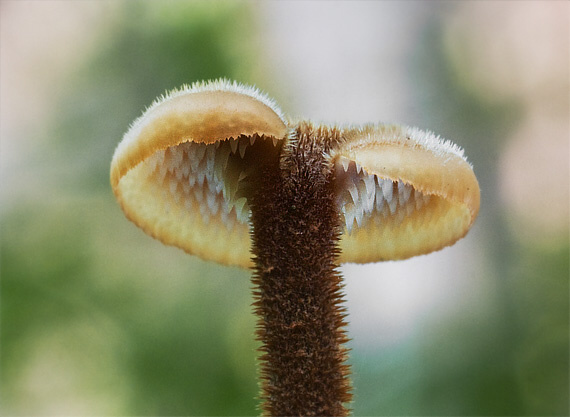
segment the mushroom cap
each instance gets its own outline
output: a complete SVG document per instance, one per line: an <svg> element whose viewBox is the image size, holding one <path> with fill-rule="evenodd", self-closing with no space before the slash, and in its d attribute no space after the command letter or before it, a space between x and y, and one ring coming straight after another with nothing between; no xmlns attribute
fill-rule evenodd
<svg viewBox="0 0 570 417"><path fill-rule="evenodd" d="M242 138L269 138L281 140L287 135L287 126L283 115L273 101L256 89L223 80L195 84L172 92L154 102L131 126L115 150L111 165L111 183L113 191L127 217L150 235L169 245L173 245L203 258L227 264L247 267L251 264L249 251L250 245L249 229L244 214L244 201L235 198L235 189L228 189L216 170L219 166L227 164L228 154L237 152L238 140L245 150L246 141ZM217 150L225 149L222 157Z"/></svg>
<svg viewBox="0 0 570 417"><path fill-rule="evenodd" d="M200 83L174 91L158 99L132 125L116 148L111 165L111 183L114 193L127 217L153 237L208 260L247 268L252 266L246 179L263 159L278 158L281 146L291 131L283 115L274 102L254 88L220 80L215 82ZM401 259L431 252L452 244L466 234L478 215L480 195L479 186L472 168L459 147L432 134L415 128L391 125L370 125L359 128L334 128L337 139L328 138L327 156L334 171L334 186L341 224L339 261L359 263Z"/></svg>
<svg viewBox="0 0 570 417"><path fill-rule="evenodd" d="M479 186L471 165L467 161L461 148L430 133L414 128L391 125L372 125L361 128L347 130L344 135L345 140L331 156L336 166L338 189L343 188L351 191L339 192L339 204L343 213L346 231L341 238L340 246L341 252L340 261L360 263L402 259L431 252L452 244L465 235L477 217L480 200Z"/></svg>

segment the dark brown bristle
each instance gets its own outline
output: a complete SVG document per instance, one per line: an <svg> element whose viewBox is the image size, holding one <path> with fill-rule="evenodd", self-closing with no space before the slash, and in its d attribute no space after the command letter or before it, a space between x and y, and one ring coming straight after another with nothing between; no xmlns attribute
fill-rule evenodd
<svg viewBox="0 0 570 417"><path fill-rule="evenodd" d="M342 305L342 281L337 269L339 221L332 185L333 172L326 158L331 141L338 140L338 133L333 128L325 132L306 123L297 129L296 135L284 148L281 158L267 161L255 183L255 191L251 197L253 253L255 267L253 280L255 300L253 304L258 317L257 336L262 343L260 360L262 412L271 416L318 415L344 416L348 414L347 404L351 399L349 376L349 366L345 364L347 357L345 326L345 309Z"/></svg>

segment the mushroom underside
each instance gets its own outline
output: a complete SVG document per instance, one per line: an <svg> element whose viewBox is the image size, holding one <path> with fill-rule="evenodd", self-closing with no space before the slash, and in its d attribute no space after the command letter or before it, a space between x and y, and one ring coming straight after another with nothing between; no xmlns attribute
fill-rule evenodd
<svg viewBox="0 0 570 417"><path fill-rule="evenodd" d="M250 180L263 163L278 157L284 141L257 135L226 139L210 143L184 142L156 152L127 172L118 182L118 196L128 217L154 237L204 258L250 268L249 215L248 195L252 192ZM468 210L437 195L421 191L413 185L401 179L392 179L369 173L356 163L344 157L334 160L334 186L342 231L340 245L342 262L365 262L409 257L446 246L462 236L470 223Z"/></svg>

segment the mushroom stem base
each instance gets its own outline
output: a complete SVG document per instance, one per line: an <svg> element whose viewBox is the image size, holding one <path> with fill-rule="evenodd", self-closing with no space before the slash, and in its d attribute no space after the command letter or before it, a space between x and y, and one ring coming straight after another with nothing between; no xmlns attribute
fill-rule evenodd
<svg viewBox="0 0 570 417"><path fill-rule="evenodd" d="M332 187L332 172L325 158L324 140L299 131L298 137L286 146L280 159L267 163L256 181L255 192L251 197L254 274L253 278L254 306L258 317L257 336L262 345L260 360L262 410L265 415L294 416L325 415L344 416L348 414L347 404L351 399L347 351L343 344L347 341L344 329L345 310L342 304L342 280L337 270L339 227L339 220Z"/></svg>

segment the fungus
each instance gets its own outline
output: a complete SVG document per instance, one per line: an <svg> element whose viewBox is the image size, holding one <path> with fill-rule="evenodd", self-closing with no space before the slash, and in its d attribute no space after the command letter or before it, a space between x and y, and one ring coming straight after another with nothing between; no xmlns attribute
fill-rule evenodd
<svg viewBox="0 0 570 417"><path fill-rule="evenodd" d="M158 99L134 122L117 147L111 165L111 186L126 216L151 236L208 260L253 269L254 310L258 318L256 334L260 344L261 409L265 415L347 415L352 396L347 359L345 320L339 264L345 262L373 262L391 259L402 259L440 249L463 237L474 222L479 208L479 187L472 169L459 147L432 134L413 128L390 125L372 125L361 127L317 126L309 122L290 123L270 98L253 88L222 80L183 87Z"/></svg>

